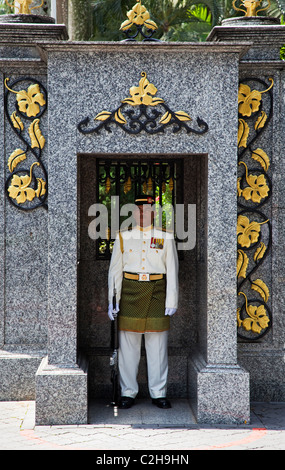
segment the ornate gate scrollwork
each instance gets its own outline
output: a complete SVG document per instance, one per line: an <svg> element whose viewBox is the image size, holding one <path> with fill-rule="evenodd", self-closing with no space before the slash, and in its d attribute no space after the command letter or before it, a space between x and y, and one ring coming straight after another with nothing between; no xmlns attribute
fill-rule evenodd
<svg viewBox="0 0 285 470"><path fill-rule="evenodd" d="M34 209L41 206L47 209L46 199L47 197L47 172L42 161L42 151L45 146L46 139L43 135L40 127L41 119L47 108L47 93L45 88L38 80L28 77L24 77L16 80L8 86L9 78L6 78L4 83L6 88L4 99L4 108L7 119L11 127L21 142L21 147L15 149L8 158L8 166L10 174L6 181L6 190L8 198L13 205L22 210L27 211ZM37 161L31 162L29 168L20 167L23 161L28 161L30 156ZM12 94L16 94L16 100L13 104L13 112L9 111L12 101L9 99ZM24 82L27 89L16 91L14 87L18 87L19 84ZM40 168L41 174L36 177L34 173L36 167ZM25 128L25 121L30 123L28 129Z"/></svg>
<svg viewBox="0 0 285 470"><path fill-rule="evenodd" d="M270 87L265 81L254 78L243 79L239 87L238 101L239 113L238 144L238 178L237 182L238 204L237 237L238 248L237 253L237 280L238 305L237 316L238 336L243 339L254 341L259 339L267 333L272 325L272 316L268 303L270 295L270 288L263 278L264 272L261 268L269 253L271 246L272 232L270 220L266 212L270 210L267 204L271 196L272 190L272 184L269 175L270 157L263 147L264 143L260 136L265 132L272 117L273 107L273 100L272 93L273 81L270 77Z"/></svg>

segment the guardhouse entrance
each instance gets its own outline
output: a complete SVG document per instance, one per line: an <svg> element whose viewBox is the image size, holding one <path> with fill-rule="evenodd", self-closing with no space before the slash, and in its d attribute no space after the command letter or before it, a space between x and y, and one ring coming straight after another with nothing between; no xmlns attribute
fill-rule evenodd
<svg viewBox="0 0 285 470"><path fill-rule="evenodd" d="M86 154L78 156L79 174L79 237L78 308L78 349L87 357L89 365L88 380L89 399L112 399L112 390L109 361L111 324L107 314L108 270L112 251L114 230L111 230L112 219L119 217L119 227L128 218L128 214L119 216L119 210L124 204L133 203L135 196L142 193L154 195L158 215L159 206L165 208L160 221L157 214L155 225L174 230L179 259L179 309L171 320L171 326L169 340L169 370L168 393L169 398L190 398L188 374L188 362L192 352L196 347L198 332L199 302L198 298L199 262L203 257L202 243L206 217L205 210L205 194L206 183L205 170L208 158L204 155L129 155L95 155ZM95 232L101 228L96 223L99 215L95 207L95 203L103 204L108 210L108 225L105 238L95 238ZM146 359L142 345L142 359L140 365L138 379L140 386L138 398L148 398ZM169 206L174 208L174 213L166 213ZM183 218L183 227L181 227L181 214Z"/></svg>

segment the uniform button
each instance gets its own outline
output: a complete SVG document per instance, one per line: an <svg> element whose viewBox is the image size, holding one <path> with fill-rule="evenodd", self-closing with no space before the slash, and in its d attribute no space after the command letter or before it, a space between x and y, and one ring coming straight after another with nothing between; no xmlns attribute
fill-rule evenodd
<svg viewBox="0 0 285 470"><path fill-rule="evenodd" d="M146 244L146 241L143 241L144 244Z"/></svg>
<svg viewBox="0 0 285 470"><path fill-rule="evenodd" d="M143 259L142 257L142 261L145 261L144 257Z"/></svg>
<svg viewBox="0 0 285 470"><path fill-rule="evenodd" d="M144 268L146 267L142 267L142 270L146 269Z"/></svg>
<svg viewBox="0 0 285 470"><path fill-rule="evenodd" d="M143 253L145 253L145 250L142 250Z"/></svg>

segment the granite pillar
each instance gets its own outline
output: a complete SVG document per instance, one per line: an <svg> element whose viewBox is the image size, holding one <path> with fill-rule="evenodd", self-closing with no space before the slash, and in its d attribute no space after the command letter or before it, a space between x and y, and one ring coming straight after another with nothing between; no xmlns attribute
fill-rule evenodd
<svg viewBox="0 0 285 470"><path fill-rule="evenodd" d="M269 297L267 303L271 310L272 318L268 333L259 340L255 342L251 340L239 340L237 346L239 363L243 365L250 373L250 393L252 401L285 401L285 381L284 346L285 342L284 313L284 266L282 254L284 234L284 186L282 182L284 178L284 139L285 127L284 116L285 62L280 59L280 49L285 43L285 26L280 24L280 20L276 18L264 17L241 17L224 20L222 25L214 28L207 39L212 42L226 42L230 44L242 41L247 41L253 44L241 60L239 68L240 82L249 77L253 80L250 84L253 88L255 78L267 84L273 83L272 92L272 118L256 147L262 147L269 157L270 165L267 173L272 182L272 186L269 195L268 201L260 210L264 212L272 225L272 242L269 253L265 261L253 279L260 277L265 281L269 291Z"/></svg>

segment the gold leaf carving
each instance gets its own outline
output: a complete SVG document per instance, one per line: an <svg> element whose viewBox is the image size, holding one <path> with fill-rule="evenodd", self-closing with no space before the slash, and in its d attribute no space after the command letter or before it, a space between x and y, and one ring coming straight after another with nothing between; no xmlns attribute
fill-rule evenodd
<svg viewBox="0 0 285 470"><path fill-rule="evenodd" d="M265 171L267 171L270 165L270 160L268 156L261 148L257 148L257 149L253 151L251 156L254 160L258 161Z"/></svg>
<svg viewBox="0 0 285 470"><path fill-rule="evenodd" d="M253 281L252 282L251 288L259 293L265 302L267 302L269 298L269 289L265 282L260 279L255 279L257 280Z"/></svg>
<svg viewBox="0 0 285 470"><path fill-rule="evenodd" d="M40 111L39 105L42 106L46 104L43 94L40 92L40 88L38 84L33 84L35 85L30 85L27 91L23 90L17 92L17 101L19 106L19 110L24 113L26 113L28 117L36 116Z"/></svg>
<svg viewBox="0 0 285 470"><path fill-rule="evenodd" d="M26 155L24 151L20 149L16 149L10 156L8 160L8 165L10 173L11 172L14 172L13 171L19 163L26 159Z"/></svg>
<svg viewBox="0 0 285 470"><path fill-rule="evenodd" d="M127 122L122 113L120 109L118 109L118 110L115 114L115 119L118 123L123 124L125 124Z"/></svg>
<svg viewBox="0 0 285 470"><path fill-rule="evenodd" d="M19 116L17 116L16 112L13 112L11 116L10 115L14 128L21 130L22 132L24 128L24 126Z"/></svg>
<svg viewBox="0 0 285 470"><path fill-rule="evenodd" d="M242 321L240 316L240 312L241 310L239 307L237 310L237 323L238 327L241 327L242 325Z"/></svg>
<svg viewBox="0 0 285 470"><path fill-rule="evenodd" d="M267 116L265 112L263 111L262 111L260 116L258 118L256 122L254 127L256 131L257 130L263 128L267 120Z"/></svg>
<svg viewBox="0 0 285 470"><path fill-rule="evenodd" d="M262 242L261 242L260 246L257 248L254 254L254 261L256 261L256 262L261 259L262 259L265 253L266 249L266 245Z"/></svg>
<svg viewBox="0 0 285 470"><path fill-rule="evenodd" d="M170 119L171 121L172 115L168 110L162 117L159 122L162 124L166 124L169 123Z"/></svg>
<svg viewBox="0 0 285 470"><path fill-rule="evenodd" d="M181 121L190 121L192 120L190 116L185 112L180 110L180 111L175 112L175 116Z"/></svg>
<svg viewBox="0 0 285 470"><path fill-rule="evenodd" d="M156 30L157 28L157 26L155 22L151 20L145 20L144 24L146 28L153 30Z"/></svg>
<svg viewBox="0 0 285 470"><path fill-rule="evenodd" d="M97 114L95 118L93 119L96 120L104 121L110 117L112 113L104 110L104 111L101 112Z"/></svg>
<svg viewBox="0 0 285 470"><path fill-rule="evenodd" d="M39 125L40 120L39 119L35 119L30 126L29 129L28 129L31 140L31 147L33 148L37 147L42 149L44 147L45 143L45 139L41 132Z"/></svg>
<svg viewBox="0 0 285 470"><path fill-rule="evenodd" d="M238 100L239 108L238 106L239 113L243 115L244 116L251 116L252 112L254 112L258 111L260 104L261 98L261 94L259 91L255 90L251 91L251 89L248 85L242 84L241 84L239 88L238 96Z"/></svg>
<svg viewBox="0 0 285 470"><path fill-rule="evenodd" d="M37 196L38 198L46 193L46 182L41 178L37 178L38 185L36 190L35 193Z"/></svg>
<svg viewBox="0 0 285 470"><path fill-rule="evenodd" d="M133 24L133 22L129 20L125 20L121 25L120 29L124 31L130 29Z"/></svg>
<svg viewBox="0 0 285 470"><path fill-rule="evenodd" d="M240 177L238 178L237 179L237 194L239 198L242 194L242 190L240 186L240 183L242 178Z"/></svg>
<svg viewBox="0 0 285 470"><path fill-rule="evenodd" d="M246 147L247 145L247 141L249 133L249 127L247 123L242 119L239 119L238 134L238 147Z"/></svg>
<svg viewBox="0 0 285 470"><path fill-rule="evenodd" d="M243 277L241 278L246 278L246 271L248 266L249 260L249 259L246 253L242 250L238 250L237 269L237 276L238 278Z"/></svg>

